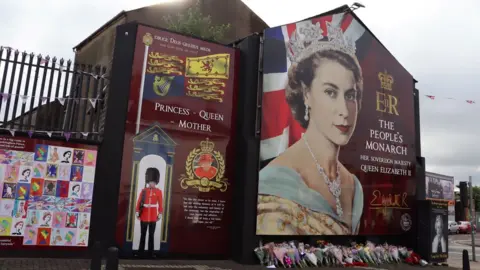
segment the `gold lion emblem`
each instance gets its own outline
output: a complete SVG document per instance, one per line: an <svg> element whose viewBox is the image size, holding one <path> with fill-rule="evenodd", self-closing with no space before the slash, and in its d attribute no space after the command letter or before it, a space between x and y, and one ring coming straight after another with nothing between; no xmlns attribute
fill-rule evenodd
<svg viewBox="0 0 480 270"><path fill-rule="evenodd" d="M225 162L220 152L215 150L215 144L207 138L205 141L200 142L200 148L194 148L189 154L186 159L185 174L182 174L180 178L180 184L183 189L194 188L198 189L201 192L208 192L212 190L219 190L224 193L228 187L227 179L224 178L225 170Z"/></svg>

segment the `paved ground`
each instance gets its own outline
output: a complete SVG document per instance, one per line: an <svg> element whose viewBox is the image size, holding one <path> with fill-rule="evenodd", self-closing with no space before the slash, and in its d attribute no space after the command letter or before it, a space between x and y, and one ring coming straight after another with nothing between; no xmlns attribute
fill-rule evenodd
<svg viewBox="0 0 480 270"><path fill-rule="evenodd" d="M89 265L89 260L63 259L44 259L22 258L10 259L0 259L0 269L3 270L75 270L88 269Z"/></svg>
<svg viewBox="0 0 480 270"><path fill-rule="evenodd" d="M246 266L237 264L231 261L180 261L158 260L154 261L142 260L121 260L119 270L145 270L162 269L205 270L258 270L266 268L259 266ZM89 264L89 260L76 260L54 259L41 259L24 258L20 259L0 259L0 269L3 270L88 270ZM395 265L385 265L374 268L360 268L363 269L398 270L407 270L420 269L421 267L415 266L411 266L404 264L399 264ZM423 267L426 268L431 268L439 270L442 270L459 269L457 268L433 266ZM338 268L319 268L322 269L340 269Z"/></svg>
<svg viewBox="0 0 480 270"><path fill-rule="evenodd" d="M466 249L469 253L470 260L472 260L471 235L451 235L449 238L449 257L448 262L450 266L455 267L461 269L462 267L462 251ZM477 262L470 261L470 265L472 270L480 270L480 244L480 235L476 234L475 243L476 258Z"/></svg>
<svg viewBox="0 0 480 270"><path fill-rule="evenodd" d="M258 265L241 265L231 261L195 261L195 265L184 265L182 269L186 269L205 270L254 270L267 269ZM122 260L121 265L125 270L129 270L158 269L163 269L171 267L170 269L178 269L180 261L147 261L149 260L141 261L123 261ZM360 268L363 269L376 269L401 270L418 269L421 267L412 266L405 264L393 264L391 265L384 265L374 268ZM454 269L456 268L444 267L437 267L430 266L433 268L440 270L445 270ZM319 269L342 269L339 267L321 267ZM190 263L185 261L182 263ZM141 265L138 263L140 262L143 264ZM312 269L316 269L318 268L310 268Z"/></svg>
<svg viewBox="0 0 480 270"><path fill-rule="evenodd" d="M205 270L258 270L266 268L257 266L246 266L237 264L231 261L190 261L167 260L121 260L119 270L145 270L162 269ZM14 258L0 259L0 270L88 270L90 264L89 260L71 259L52 259ZM470 257L471 255L471 239L471 235L453 235L449 237L449 258L448 263L450 267L432 266L425 267L441 270L458 269L462 269L462 251L466 248L469 252ZM398 265L384 265L377 268L362 268L365 269L411 270L422 268L399 263ZM480 235L476 239L476 249L478 261L480 261ZM480 262L475 262L470 262L471 270L480 270ZM322 269L340 269L338 268L319 268Z"/></svg>

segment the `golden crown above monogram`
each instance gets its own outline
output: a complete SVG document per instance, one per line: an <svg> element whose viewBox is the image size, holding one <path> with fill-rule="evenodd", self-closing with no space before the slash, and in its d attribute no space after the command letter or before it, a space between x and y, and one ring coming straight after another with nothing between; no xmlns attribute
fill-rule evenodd
<svg viewBox="0 0 480 270"><path fill-rule="evenodd" d="M378 78L380 82L381 86L382 89L392 91L393 87L394 79L392 75L388 74L389 73L385 70L384 72L379 72L378 74Z"/></svg>
<svg viewBox="0 0 480 270"><path fill-rule="evenodd" d="M214 150L215 144L212 142L207 138L205 141L201 141L200 144L200 148L202 152L212 152Z"/></svg>

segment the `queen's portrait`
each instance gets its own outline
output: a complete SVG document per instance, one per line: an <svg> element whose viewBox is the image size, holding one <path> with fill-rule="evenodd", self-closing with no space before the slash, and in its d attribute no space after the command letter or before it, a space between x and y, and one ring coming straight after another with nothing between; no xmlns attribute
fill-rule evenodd
<svg viewBox="0 0 480 270"><path fill-rule="evenodd" d="M295 119L305 131L300 139L275 158L260 171L257 210L257 235L347 235L358 234L364 199L362 187L358 179L344 167L338 158L342 147L348 144L354 132L362 100L363 82L362 70L356 55L355 43L345 36L340 27L327 22L327 32L325 37L319 23L315 24L308 20L297 24L286 45L287 52L291 65L288 70L288 77L285 89L286 100Z"/></svg>

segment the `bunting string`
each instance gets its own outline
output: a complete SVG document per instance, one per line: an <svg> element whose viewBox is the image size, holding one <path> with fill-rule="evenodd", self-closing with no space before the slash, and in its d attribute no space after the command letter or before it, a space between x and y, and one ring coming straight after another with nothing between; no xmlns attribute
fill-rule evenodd
<svg viewBox="0 0 480 270"><path fill-rule="evenodd" d="M57 134L64 137L67 142L71 137L72 135L76 134L80 134L84 137L89 137L87 136L92 135L99 134L99 132L86 132L66 131L56 131L36 130L20 130L4 128L0 128L0 130L7 131L14 137L17 133L18 132L26 132L30 138L35 134L46 134L50 139L53 135Z"/></svg>
<svg viewBox="0 0 480 270"><path fill-rule="evenodd" d="M19 97L22 104L26 104L30 98L40 99L42 103L46 102L52 98L48 97L42 96L37 96L23 95L17 94L1 93L0 95L0 99L3 103L4 102L13 97L17 96ZM78 102L85 100L88 100L92 107L95 109L96 105L98 101L102 101L102 99L98 98L81 98L61 97L57 97L56 99L63 107L65 103L65 101L71 100L78 104Z"/></svg>
<svg viewBox="0 0 480 270"><path fill-rule="evenodd" d="M433 95L423 95L430 100L440 100L444 99L449 100L454 100L458 101L465 102L468 104L476 104L476 102L475 100L465 99L461 99L449 97L444 97Z"/></svg>

